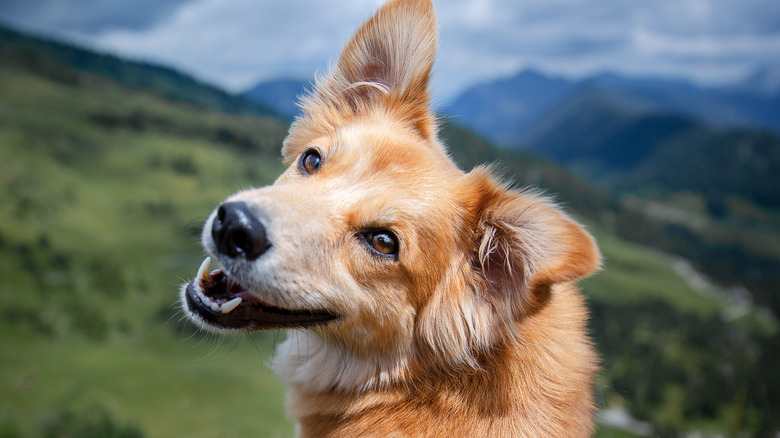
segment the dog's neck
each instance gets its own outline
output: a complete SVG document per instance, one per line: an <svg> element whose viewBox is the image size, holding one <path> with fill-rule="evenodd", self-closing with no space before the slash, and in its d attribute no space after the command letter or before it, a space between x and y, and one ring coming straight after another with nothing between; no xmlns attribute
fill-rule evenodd
<svg viewBox="0 0 780 438"><path fill-rule="evenodd" d="M274 368L277 374L288 385L308 393L318 393L330 391L345 392L362 392L370 390L387 388L404 380L408 367L402 356L395 355L385 358L376 356L362 357L357 355L345 344L326 340L314 331L289 331L286 340L279 345L274 363Z"/></svg>
<svg viewBox="0 0 780 438"><path fill-rule="evenodd" d="M584 334L584 302L573 287L558 287L551 302L537 314L518 324L521 339L502 342L476 356L479 369L458 369L438 367L428 360L426 369L410 360L406 363L359 359L346 348L337 348L314 332L294 330L279 347L274 367L282 380L289 385L288 414L301 423L301 436L371 436L370 427L392 416L397 422L392 430L403 431L402 436L566 436L563 431L580 430L585 437L590 433L593 404L590 390L596 359ZM536 324L539 319L545 320L556 317L562 309L571 309L568 319L556 319L556 324ZM442 417L472 419L466 423L440 421ZM415 412L415 416L398 418L399 411ZM556 367L556 363L571 363L579 365L566 368ZM570 360L570 356L581 357L580 362ZM566 385L549 385L557 381L566 382ZM533 420L545 417L544 423Z"/></svg>
<svg viewBox="0 0 780 438"><path fill-rule="evenodd" d="M508 411L511 403L501 396L512 385L507 382L513 369L497 362L514 360L504 356L516 354L505 346L498 347L488 355L480 358L480 369L461 370L433 368L421 369L419 364L394 361L361 358L344 348L344 344L333 344L311 331L292 331L284 342L279 345L274 365L275 372L290 388L288 403L288 415L306 424L314 419L327 417L334 427L341 422L377 408L385 409L399 404L408 403L409 399L429 400L433 398L450 398L458 403L446 403L447 406L467 405L490 406L493 411ZM480 388L479 392L472 392L473 388Z"/></svg>

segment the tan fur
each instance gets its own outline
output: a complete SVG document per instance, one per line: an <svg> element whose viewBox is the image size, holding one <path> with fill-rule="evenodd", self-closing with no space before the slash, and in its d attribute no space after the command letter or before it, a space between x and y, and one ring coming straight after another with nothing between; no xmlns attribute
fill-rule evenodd
<svg viewBox="0 0 780 438"><path fill-rule="evenodd" d="M263 214L274 251L230 274L269 304L289 308L327 309L340 317L324 325L290 331L274 362L279 375L290 387L288 413L299 422L301 437L393 436L468 437L585 437L593 434L592 384L598 361L585 332L587 315L583 299L572 283L599 268L600 256L592 237L548 200L536 194L510 190L483 166L466 173L457 168L436 136L436 123L429 106L428 84L436 49L435 15L429 0L393 0L382 7L347 44L333 69L302 102L303 116L294 122L282 152L290 167L272 186L240 192L228 200L245 202ZM399 237L398 260L383 259L369 252L355 234L373 226L391 230ZM313 147L322 153L322 166L316 174L304 175L297 163L303 153ZM204 244L214 254L208 231L204 231Z"/></svg>

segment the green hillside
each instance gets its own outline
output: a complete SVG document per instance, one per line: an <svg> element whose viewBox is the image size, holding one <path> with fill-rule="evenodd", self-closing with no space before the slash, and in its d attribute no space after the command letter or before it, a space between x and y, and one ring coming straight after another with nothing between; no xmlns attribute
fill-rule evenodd
<svg viewBox="0 0 780 438"><path fill-rule="evenodd" d="M682 191L700 193L713 208L723 210L726 197L738 197L771 209L780 209L780 136L754 128L717 128L679 114L632 107L606 92L594 89L584 89L545 115L525 138L525 147L570 169L605 188L618 193L667 194Z"/></svg>
<svg viewBox="0 0 780 438"><path fill-rule="evenodd" d="M198 81L191 77L173 69L151 64L130 61L108 54L101 54L69 44L27 35L0 25L0 50L5 58L21 58L23 62L35 62L43 57L69 67L73 70L112 80L134 90L153 92L168 99L211 108L232 114L262 116L276 116L275 112L266 106L248 101L238 96L232 95L219 88ZM48 69L48 72L62 81L72 80L72 74L44 63L35 67L40 71Z"/></svg>
<svg viewBox="0 0 780 438"><path fill-rule="evenodd" d="M245 436L258 429L288 437L291 425L283 419L283 389L265 367L276 338L274 334L240 341L198 334L181 322L174 304L179 283L194 273L202 255L196 237L204 217L229 191L269 182L282 170L278 151L287 126L275 120L241 117L170 102L149 94L131 92L111 82L63 68L41 57L32 65L3 57L0 68L0 274L2 280L0 311L0 436L109 436L105 431L144 433L148 436ZM45 77L36 67L46 62ZM65 74L73 80L65 82L58 80Z"/></svg>
<svg viewBox="0 0 780 438"><path fill-rule="evenodd" d="M283 417L283 388L267 368L278 333L228 339L194 332L181 318L175 303L179 283L193 275L200 261L199 231L206 214L228 194L238 189L271 182L282 170L279 151L287 126L276 119L234 114L175 100L150 90L138 91L119 77L106 78L63 65L69 61L42 51L0 50L0 330L0 437L99 436L147 437L292 436L292 424ZM778 385L776 376L778 323L772 316L749 303L733 301L727 290L712 282L702 284L687 262L616 237L644 227L658 234L658 216L606 195L572 175L536 158L493 149L487 142L455 126L445 124L442 135L463 168L491 161L518 185L535 184L557 194L559 201L585 221L598 238L607 260L605 271L583 283L593 311L592 331L604 359L604 370L596 390L600 405L627 412L652 426L660 437L688 431L768 433L777 429ZM631 436L609 422L601 427L599 436ZM707 245L703 237L692 233L691 245Z"/></svg>

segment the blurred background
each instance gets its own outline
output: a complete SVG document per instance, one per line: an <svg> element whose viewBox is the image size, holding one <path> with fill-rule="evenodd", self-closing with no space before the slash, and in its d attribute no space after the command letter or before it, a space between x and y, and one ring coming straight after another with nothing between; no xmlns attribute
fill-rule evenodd
<svg viewBox="0 0 780 438"><path fill-rule="evenodd" d="M292 437L294 427L283 415L284 388L268 369L280 332L231 339L200 333L183 321L176 302L179 285L194 274L203 255L197 238L207 214L227 195L242 188L271 183L282 170L279 147L296 112L295 99L337 55L340 47L380 3L376 1L120 0L4 0L0 6L0 437ZM780 17L780 2L773 0L660 0L648 3L620 0L434 0L442 33L432 89L442 120L441 136L462 169L494 161L517 186L537 186L553 196L596 235L606 259L606 269L582 283L592 314L590 329L604 362L597 386L599 437L780 437Z"/></svg>

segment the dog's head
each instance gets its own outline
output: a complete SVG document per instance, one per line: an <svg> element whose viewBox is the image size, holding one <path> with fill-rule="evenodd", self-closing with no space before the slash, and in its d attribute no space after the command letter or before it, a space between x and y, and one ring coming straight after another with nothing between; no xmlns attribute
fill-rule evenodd
<svg viewBox="0 0 780 438"><path fill-rule="evenodd" d="M436 48L435 17L429 0L395 0L385 5L348 43L333 69L302 102L303 115L294 122L282 149L288 168L272 186L238 192L226 200L207 220L203 233L204 248L223 268L209 275L207 265L181 293L188 313L205 327L216 330L242 332L275 328L294 328L293 340L305 336L307 345L297 347L301 362L321 349L331 351L331 356L367 364L364 372L383 374L366 379L392 380L420 358L434 356L443 364L473 364L475 354L514 334L515 324L544 307L554 283L574 281L598 268L599 255L593 240L581 227L540 196L508 190L483 167L466 174L457 168L436 136L436 123L429 106L428 84Z"/></svg>

